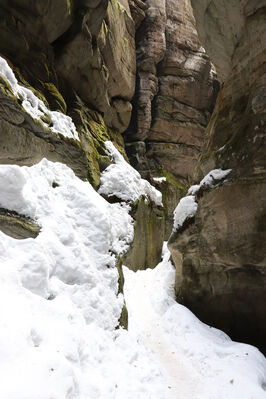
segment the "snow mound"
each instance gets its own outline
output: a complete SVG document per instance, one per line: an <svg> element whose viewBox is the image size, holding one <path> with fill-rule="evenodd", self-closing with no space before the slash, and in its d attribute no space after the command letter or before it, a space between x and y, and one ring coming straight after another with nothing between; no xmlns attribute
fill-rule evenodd
<svg viewBox="0 0 266 399"><path fill-rule="evenodd" d="M144 344L153 351L155 357L159 359L167 374L166 383L170 388L165 398L204 399L264 399L266 395L266 359L254 346L234 342L224 333L203 323L185 307L175 301L174 285L175 281L175 269L169 260L171 255L165 246L163 261L154 269L149 269L135 273L124 267L125 283L125 296L129 313L129 332L137 334L142 337Z"/></svg>
<svg viewBox="0 0 266 399"><path fill-rule="evenodd" d="M164 399L160 367L153 363L151 354L128 333L121 329L115 331L123 304L123 295L118 293L118 272L115 266L114 253L123 253L133 238L133 222L127 205L110 204L99 195L88 182L83 182L65 165L44 160L32 167L21 167L14 165L0 165L0 207L15 211L32 218L41 226L41 231L36 239L15 240L0 231L0 372L1 376L0 397L11 399L109 399L155 398Z"/></svg>
<svg viewBox="0 0 266 399"><path fill-rule="evenodd" d="M111 141L106 141L105 144L106 148L113 159L115 163L108 166L101 176L101 184L98 193L110 196L114 195L118 198L124 201L136 202L142 195L152 200L156 205L162 206L162 194L149 183L145 180L141 178L140 174L132 167L127 163L123 157L115 147Z"/></svg>
<svg viewBox="0 0 266 399"><path fill-rule="evenodd" d="M181 199L174 211L174 220L173 231L176 231L181 228L186 220L194 217L197 211L198 205L196 201L195 200L195 196L191 195Z"/></svg>
<svg viewBox="0 0 266 399"><path fill-rule="evenodd" d="M78 133L72 119L68 116L62 113L55 111L50 111L46 106L43 101L38 98L32 91L25 87L19 84L12 70L9 66L5 59L0 56L0 74L10 85L12 89L15 96L22 99L22 105L25 110L32 118L37 120L41 122L45 127L50 128L52 132L61 134L66 137L74 139L79 141ZM51 125L48 125L42 118L46 116L51 119Z"/></svg>

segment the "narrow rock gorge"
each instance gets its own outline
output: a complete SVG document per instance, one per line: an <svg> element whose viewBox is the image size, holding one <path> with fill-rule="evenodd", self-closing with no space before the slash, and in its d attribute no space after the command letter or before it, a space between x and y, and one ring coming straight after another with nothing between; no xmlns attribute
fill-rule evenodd
<svg viewBox="0 0 266 399"><path fill-rule="evenodd" d="M196 320L222 330L234 340L256 346L261 352L266 353L266 260L265 256L266 194L265 130L266 116L266 0L258 0L7 0L0 0L0 257L0 284L8 297L15 291L21 295L21 307L25 306L25 330L19 330L11 347L27 347L17 343L20 338L31 344L28 355L35 371L35 358L31 351L47 345L49 372L55 372L58 356L58 381L71 381L62 388L44 394L43 399L134 399L175 399L180 386L184 399L218 399L217 392L206 389L217 381L210 370L226 369L215 389L221 389L221 399L242 397L244 377L249 374L252 381L246 398L264 398L266 383L261 353L250 346L233 342L221 332L217 332ZM12 317L20 312L20 298L10 311L0 308L7 317L0 326L0 354L9 321L12 334L17 332ZM0 396L4 399L35 399L40 396L39 386L20 395L3 387ZM241 359L248 367L235 378L229 365L235 362L230 356ZM46 381L46 372L41 371L35 381ZM45 327L38 317L38 305L45 318ZM161 366L169 371L169 380L164 378ZM152 357L157 349L160 363ZM49 346L52 340L55 325L55 344ZM126 332L131 317L133 327ZM162 341L166 351L157 348ZM113 363L119 364L116 376ZM194 338L186 343L186 334ZM14 352L13 360L21 355ZM45 357L38 364L46 364ZM202 360L206 353L206 365Z"/></svg>

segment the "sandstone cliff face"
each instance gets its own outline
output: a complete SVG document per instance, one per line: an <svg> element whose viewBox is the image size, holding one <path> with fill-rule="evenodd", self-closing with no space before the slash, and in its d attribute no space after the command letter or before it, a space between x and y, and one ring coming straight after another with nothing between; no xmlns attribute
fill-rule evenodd
<svg viewBox="0 0 266 399"><path fill-rule="evenodd" d="M217 92L218 84L214 77L210 62L198 39L190 1L184 0L177 2L173 0L150 0L145 3L147 8L145 18L141 23L136 34L137 62L137 83L133 106L132 120L126 135L128 153L133 164L146 177L166 176L167 182L160 186L164 195L164 204L167 209L168 216L167 223L167 235L169 235L172 225L172 213L177 201L184 193L190 181L202 147L204 132L212 110Z"/></svg>
<svg viewBox="0 0 266 399"><path fill-rule="evenodd" d="M0 2L1 15L0 28L1 39L0 51L19 68L24 79L43 93L54 108L58 98L57 93L59 86L64 98L69 102L74 91L85 102L103 114L105 122L108 126L121 132L125 130L129 123L131 112L130 100L133 96L135 87L135 43L134 39L135 29L129 8L128 1L120 2L116 0L74 1L61 0L28 2L14 1L10 2L4 0Z"/></svg>
<svg viewBox="0 0 266 399"><path fill-rule="evenodd" d="M6 79L0 75L0 162L5 164L32 165L38 162L44 157L52 161L63 162L73 169L76 175L83 179L88 179L95 188L99 187L101 173L112 161L105 149L104 141L111 140L126 158L122 133L127 127L130 120L132 107L130 102L134 94L135 88L136 61L135 44L135 24L132 17L128 0L92 0L12 1L0 0L0 56L7 60L14 71L20 85L29 89L42 101L48 109L70 115L75 124L79 140L67 137L52 131L49 115L45 115L38 121L23 108L21 98L15 95ZM159 237L156 248L151 241L142 238L143 254L141 261L145 265L155 266L160 260L164 226L162 212L149 200L145 205L145 211L138 209L138 204L134 205L136 224L149 225L151 234ZM23 215L15 215L11 210L0 210L0 229L17 239L38 236L38 227L31 221L26 220ZM135 264L135 256L131 255L128 265ZM141 231L136 228L136 243L140 238Z"/></svg>
<svg viewBox="0 0 266 399"><path fill-rule="evenodd" d="M218 0L212 1L192 1L201 40L217 69L219 78L223 81L223 87L219 94L214 112L206 131L206 138L202 156L197 166L195 177L197 182L213 168L232 169L225 185L203 192L198 200L198 210L194 219L179 232L172 235L169 245L179 274L176 284L177 296L193 311L206 322L226 331L235 339L255 344L265 351L266 262L265 255L265 217L266 213L265 190L265 135L266 109L265 38L266 31L265 20L265 2L241 1L236 0L229 3L224 8L224 2Z"/></svg>

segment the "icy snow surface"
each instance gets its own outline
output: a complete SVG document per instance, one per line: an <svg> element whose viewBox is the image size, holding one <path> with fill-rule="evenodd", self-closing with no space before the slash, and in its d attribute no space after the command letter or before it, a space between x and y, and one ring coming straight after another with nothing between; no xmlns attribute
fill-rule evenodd
<svg viewBox="0 0 266 399"><path fill-rule="evenodd" d="M50 128L54 133L58 133L66 137L76 139L74 140L79 140L78 134L75 126L71 118L63 113L55 111L50 111L46 106L43 101L38 98L32 91L25 87L19 84L12 70L9 66L5 59L0 56L0 74L10 85L13 91L14 95L18 98L22 97L22 105L26 112L31 115L31 117L40 121L45 126ZM46 115L51 118L51 127L45 122L41 119Z"/></svg>
<svg viewBox="0 0 266 399"><path fill-rule="evenodd" d="M186 308L174 301L174 289L175 271L169 260L170 254L165 246L163 261L153 270L149 269L135 273L124 267L125 281L125 297L129 313L129 331L139 335L139 341L149 348L164 369L166 376L166 383L168 391L164 399L264 399L266 395L266 359L255 347L231 341L229 337L221 331L210 327L201 322Z"/></svg>
<svg viewBox="0 0 266 399"><path fill-rule="evenodd" d="M123 157L115 147L111 141L106 141L105 145L109 153L112 157L115 163L108 166L101 176L101 185L98 191L100 194L104 194L108 196L114 195L120 199L134 202L138 200L141 195L151 199L158 205L162 205L162 197L161 192L157 190L149 183L145 180L141 178L140 174L132 167L127 163Z"/></svg>

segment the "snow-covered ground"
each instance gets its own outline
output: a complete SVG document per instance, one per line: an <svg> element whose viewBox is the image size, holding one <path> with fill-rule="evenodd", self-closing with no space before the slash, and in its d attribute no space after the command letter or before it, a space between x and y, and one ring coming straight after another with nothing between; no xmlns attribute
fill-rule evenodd
<svg viewBox="0 0 266 399"><path fill-rule="evenodd" d="M32 218L42 227L37 239L16 240L0 232L0 399L104 399L163 398L160 367L152 362L150 352L130 334L121 329L116 330L123 302L122 294L117 295L118 277L114 254L125 252L133 236L133 222L128 213L128 205L108 204L89 184L78 179L67 166L43 160L33 167L21 167L14 165L0 165L0 207L9 209Z"/></svg>
<svg viewBox="0 0 266 399"><path fill-rule="evenodd" d="M165 252L164 261L154 270L134 273L125 269L125 295L129 312L129 330L116 329L124 298L118 291L118 274L115 264L115 255L125 252L133 237L133 221L129 214L129 204L110 204L94 190L90 184L77 178L68 166L43 160L33 167L21 167L14 165L0 165L0 207L15 211L36 221L41 227L39 237L17 240L0 232L0 399L194 399L258 399L266 397L264 392L266 362L264 357L253 347L232 342L222 333L203 324L185 308L173 300L174 269L168 260L169 254ZM107 171L104 178L108 187L115 187L119 194L117 183L117 171L122 173L124 163L118 159L115 167L109 169L109 183ZM120 191L130 198L132 186L126 194L126 185L122 185ZM140 178L136 174L132 184ZM127 167L127 174L134 173Z"/></svg>
<svg viewBox="0 0 266 399"><path fill-rule="evenodd" d="M185 307L175 302L174 297L174 285L175 273L174 268L169 260L170 254L165 245L163 261L154 269L148 269L144 271L133 272L124 267L125 281L125 296L129 314L129 333L134 332L159 362L165 374L165 384L168 389L165 399L260 399L266 398L266 359L255 347L248 345L231 341L229 337L221 331L210 327L200 321Z"/></svg>

